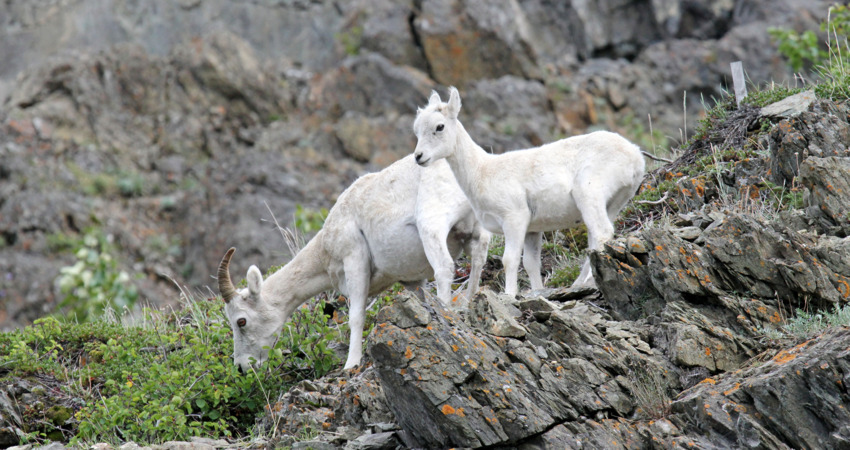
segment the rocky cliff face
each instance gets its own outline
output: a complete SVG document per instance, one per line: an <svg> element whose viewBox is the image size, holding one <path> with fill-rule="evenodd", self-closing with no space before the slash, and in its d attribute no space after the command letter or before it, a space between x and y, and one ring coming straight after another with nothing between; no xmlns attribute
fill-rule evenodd
<svg viewBox="0 0 850 450"><path fill-rule="evenodd" d="M114 237L122 267L137 275L143 298L160 305L175 297L172 280L192 287L204 287L223 248L236 244L243 256L234 269L242 273L252 262L266 268L289 258L273 227L272 213L284 225L290 222L295 204L325 208L359 174L385 166L413 149L412 118L430 90L453 83L463 89L468 129L484 147L497 152L534 145L599 126L619 130L636 139L651 114L657 136L681 136L702 110L700 99L720 98L730 60L743 60L753 81L782 80L790 75L765 34L766 26L811 27L828 3L796 0L739 3L623 0L588 3L442 0L391 2L258 1L244 2L209 1L149 2L63 0L59 1L11 1L0 5L0 53L4 62L0 77L0 299L5 305L0 318L4 328L19 326L52 309L60 296L52 282L60 269L74 258L54 243L94 226Z"/></svg>
<svg viewBox="0 0 850 450"><path fill-rule="evenodd" d="M177 299L172 283L206 286L223 249L235 244L243 257L234 272L256 262L265 268L288 257L273 225L275 217L287 224L296 203L326 207L356 176L389 163L413 149L412 120L430 89L454 83L463 89L468 128L481 144L498 152L601 126L629 133L629 124L650 112L655 127L673 136L702 109L698 98L719 97L729 61L743 59L753 81L787 76L763 29L769 25L806 26L825 9L824 2L683 2L674 0L577 2L453 1L370 2L270 1L88 2L62 0L3 3L0 90L5 95L0 114L0 318L6 327L21 325L51 309L57 300L54 277L73 258L55 243L95 225L114 237L123 266L138 274L144 297L156 303ZM493 448L850 448L850 353L846 326L798 340L772 340L765 333L801 308L813 312L846 304L850 296L848 148L850 144L850 110L846 104L817 100L794 112L767 113L752 106L732 108L676 160L648 175L640 202L623 216L622 233L591 257L600 291L547 290L512 299L485 289L463 314L403 295L380 313L363 369L303 382L282 396L260 425L286 437L307 429L321 431L314 441L295 443L294 448L488 447ZM0 396L3 406L20 397L47 402L48 393L19 383ZM230 444L217 441L194 445L223 448Z"/></svg>
<svg viewBox="0 0 850 450"><path fill-rule="evenodd" d="M710 167L700 167L700 153L717 133L695 140L679 160L652 173L643 189L650 190L661 180L676 180L666 195L650 204L665 210L652 224L617 237L591 256L599 292L564 289L533 292L514 298L483 290L461 314L446 310L438 301L402 296L382 311L368 341L369 364L363 372L307 383L281 397L281 413L275 415L285 432L302 427L340 431L319 436L312 444L359 448L357 433L394 434L386 449L398 445L419 448L845 448L848 444L850 355L847 324L796 339L771 340L766 335L798 310L814 312L847 305L850 298L845 211L833 209L850 201L845 185L848 140L842 131L849 122L847 105L818 100L794 117L769 119L751 107L729 115L719 128L740 128L750 139L750 144L722 146ZM770 203L767 180L774 166L787 166L789 153L801 167L792 182L803 202ZM758 147L759 135L763 141L794 143L796 151L791 153L782 146ZM306 391L325 392L321 409ZM748 124L773 122L770 133ZM625 215L652 214L646 210L632 210ZM360 411L372 420L354 420ZM722 154L733 147L741 153Z"/></svg>

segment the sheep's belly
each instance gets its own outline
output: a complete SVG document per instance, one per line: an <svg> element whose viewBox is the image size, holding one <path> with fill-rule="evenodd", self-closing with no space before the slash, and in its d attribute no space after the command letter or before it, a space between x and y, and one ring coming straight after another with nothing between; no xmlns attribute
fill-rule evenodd
<svg viewBox="0 0 850 450"><path fill-rule="evenodd" d="M559 215L537 215L534 217L529 225L528 232L540 232L560 230L576 227L583 223L579 211L571 212Z"/></svg>
<svg viewBox="0 0 850 450"><path fill-rule="evenodd" d="M433 272L425 254L416 226L409 225L389 230L370 240L372 263L372 280L380 285L382 280L391 284L397 281L417 281L432 276ZM381 246L380 250L374 246Z"/></svg>

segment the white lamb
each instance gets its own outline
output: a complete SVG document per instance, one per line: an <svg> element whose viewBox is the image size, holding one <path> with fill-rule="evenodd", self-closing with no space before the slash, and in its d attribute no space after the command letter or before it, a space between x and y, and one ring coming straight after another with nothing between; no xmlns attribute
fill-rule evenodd
<svg viewBox="0 0 850 450"><path fill-rule="evenodd" d="M574 227L583 221L587 225L589 249L597 249L614 235L613 220L635 193L643 177L645 164L639 148L615 133L601 131L565 139L536 148L495 155L486 152L472 140L458 119L461 101L456 88L451 88L449 101L443 104L438 94L433 92L426 107L418 110L413 127L418 140L415 152L416 162L425 167L445 158L472 206L478 219L489 232L505 234L505 244L503 260L506 275L505 292L512 295L517 294L517 274L521 255L532 289L543 288L540 270L542 232ZM585 259L580 275L572 286L595 286L589 260Z"/></svg>
<svg viewBox="0 0 850 450"><path fill-rule="evenodd" d="M258 365L266 359L268 347L273 347L284 324L299 305L322 291L335 288L350 299L350 345L345 369L359 365L362 355L362 336L367 298L380 292L399 281L411 288L432 275L436 278L438 296L447 306L451 300L454 259L463 247L472 262L467 294L471 297L478 290L481 271L486 258L490 235L475 219L473 211L453 177L447 163L422 169L408 156L379 172L362 176L342 193L328 215L323 227L292 260L265 280L257 266L251 266L247 273L247 289L236 290L229 275L229 263L235 249L231 248L222 259L218 271L219 289L226 303L225 311L234 332L234 362L244 371L248 370L252 358Z"/></svg>

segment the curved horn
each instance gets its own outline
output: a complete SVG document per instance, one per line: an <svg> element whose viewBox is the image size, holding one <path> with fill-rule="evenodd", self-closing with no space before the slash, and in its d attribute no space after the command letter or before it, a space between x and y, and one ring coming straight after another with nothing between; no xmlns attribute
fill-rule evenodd
<svg viewBox="0 0 850 450"><path fill-rule="evenodd" d="M227 303L238 294L231 280L229 272L229 266L231 258L235 251L235 248L231 247L224 256L218 268L218 276L219 290L225 302Z"/></svg>

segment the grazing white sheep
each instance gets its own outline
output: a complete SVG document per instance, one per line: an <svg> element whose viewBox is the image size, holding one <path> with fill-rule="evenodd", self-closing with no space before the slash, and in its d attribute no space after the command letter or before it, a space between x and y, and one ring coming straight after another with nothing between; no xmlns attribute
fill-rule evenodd
<svg viewBox="0 0 850 450"><path fill-rule="evenodd" d="M461 101L456 88L451 88L449 102L443 103L434 91L426 108L418 110L413 127L418 140L415 152L416 163L427 166L445 158L483 226L490 232L505 234L503 262L506 273L505 293L517 294L517 274L521 254L533 290L543 287L540 271L542 232L574 227L583 221L587 225L589 249L597 249L614 235L613 220L635 193L643 177L645 164L639 148L615 133L601 131L565 139L536 148L495 155L486 152L472 140L458 119ZM590 265L586 258L579 277L572 286L595 286Z"/></svg>
<svg viewBox="0 0 850 450"><path fill-rule="evenodd" d="M467 291L470 297L478 290L481 271L486 258L490 235L475 219L473 211L446 164L423 168L416 165L411 154L378 173L363 175L342 193L328 215L323 227L290 262L264 280L259 269L252 265L247 272L247 289L236 290L229 275L229 263L235 249L230 249L221 261L218 271L219 289L226 303L225 310L234 332L234 361L243 371L248 369L252 358L259 364L267 358L267 348L275 344L282 327L298 306L322 291L335 288L350 299L350 345L345 369L357 366L362 358L362 336L367 298L380 292L399 281L411 288L432 275L436 278L439 298L448 305L451 300L451 283L454 273L454 259L463 247L472 262Z"/></svg>

